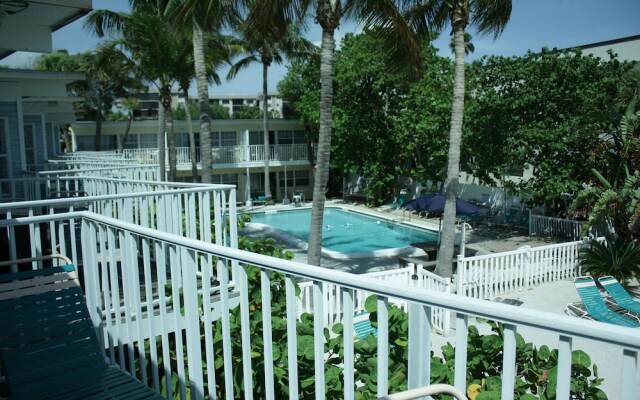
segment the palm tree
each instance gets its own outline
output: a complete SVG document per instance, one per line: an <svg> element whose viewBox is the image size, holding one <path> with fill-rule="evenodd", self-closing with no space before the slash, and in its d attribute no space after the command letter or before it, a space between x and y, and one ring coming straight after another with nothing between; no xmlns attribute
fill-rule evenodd
<svg viewBox="0 0 640 400"><path fill-rule="evenodd" d="M180 61L180 31L175 30L168 16L173 3L168 1L149 2L142 0L132 2L132 13L119 13L107 10L96 10L88 17L85 26L96 33L98 37L103 37L106 33L117 34L117 38L109 42L112 47L122 49L122 53L128 56L130 63L142 78L156 86L160 99L158 147L159 154L158 159L160 167L160 179L165 180L165 129L169 151L169 180L175 180L177 170L176 165L177 158L174 139L171 90L177 65Z"/></svg>
<svg viewBox="0 0 640 400"><path fill-rule="evenodd" d="M458 185L465 88L465 29L470 25L474 25L479 33L491 33L496 37L502 33L511 16L512 0L433 0L426 4L421 10L427 18L432 31L439 32L447 25L451 25L453 36L455 59L453 94L453 99L449 137L449 144L447 173L444 185L445 203L441 236L436 272L442 276L450 277L452 273L452 266L455 234L456 204Z"/></svg>
<svg viewBox="0 0 640 400"><path fill-rule="evenodd" d="M237 61L228 72L227 79L232 79L243 69L254 63L260 63L262 67L262 110L263 128L265 201L269 202L272 197L269 175L269 160L270 156L269 133L268 86L268 69L273 64L280 64L286 59L298 58L310 53L313 47L312 43L302 37L300 33L301 25L289 20L285 14L280 12L273 13L267 17L261 16L272 23L265 25L260 25L258 29L247 22L254 18L256 13L265 5L265 0L251 3L246 20L240 25L238 30L241 36L241 42L245 48L246 56ZM279 9L270 8L271 11Z"/></svg>
<svg viewBox="0 0 640 400"><path fill-rule="evenodd" d="M191 110L188 92L191 85L191 81L196 77L194 63L193 41L191 37L191 32L183 34L182 41L179 47L179 52L177 68L174 72L176 80L181 90L185 103L185 110L189 137L192 173L192 178L195 183L198 175L197 170L196 148L195 137L192 122ZM231 65L230 59L234 57L241 49L230 36L212 34L207 36L205 43L205 51L206 60L205 65L207 72L208 83L221 84L221 80L217 72L223 65Z"/></svg>
<svg viewBox="0 0 640 400"><path fill-rule="evenodd" d="M122 139L118 134L118 151L122 152L124 146L127 141L134 118L134 110L138 107L139 103L138 99L135 97L124 97L119 102L121 107L127 111L127 124Z"/></svg>
<svg viewBox="0 0 640 400"><path fill-rule="evenodd" d="M316 0L316 12L315 19L322 29L322 35L320 55L320 79L321 85L320 98L319 133L313 189L312 213L309 233L308 264L320 265L325 192L329 174L332 125L333 81L333 70L335 43L334 33L343 17L348 17L362 22L365 27L371 29L389 42L388 50L405 60L407 64L418 65L420 61L420 38L427 34L427 17L419 11L424 5L407 2L395 2L388 0L377 2L329 0Z"/></svg>
<svg viewBox="0 0 640 400"><path fill-rule="evenodd" d="M95 150L100 150L101 146L102 126L104 115L111 107L117 98L128 96L133 91L139 89L140 85L139 81L133 76L133 72L125 57L108 46L100 46L96 51L72 55L63 50L41 56L35 61L35 68L41 70L47 70L64 72L75 71L85 73L85 79L73 82L68 87L70 92L83 99L81 106L83 110L95 118L96 125Z"/></svg>
<svg viewBox="0 0 640 400"><path fill-rule="evenodd" d="M200 114L200 141L202 172L202 182L211 184L213 180L212 169L212 151L210 130L211 121L209 102L206 56L206 39L209 34L218 34L227 26L235 22L237 15L234 1L228 0L181 0L172 15L180 26L188 25L192 27L193 55L195 73Z"/></svg>

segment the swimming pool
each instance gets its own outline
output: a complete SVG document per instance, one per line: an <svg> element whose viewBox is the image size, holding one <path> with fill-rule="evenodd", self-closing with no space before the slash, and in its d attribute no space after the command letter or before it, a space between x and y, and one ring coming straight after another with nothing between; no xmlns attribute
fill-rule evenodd
<svg viewBox="0 0 640 400"><path fill-rule="evenodd" d="M323 248L332 252L354 254L375 254L385 250L407 249L411 243L433 241L437 241L438 236L437 232L411 227L407 225L335 207L325 207L323 234ZM307 242L311 215L311 208L273 212L251 213L251 222L269 226L303 241Z"/></svg>

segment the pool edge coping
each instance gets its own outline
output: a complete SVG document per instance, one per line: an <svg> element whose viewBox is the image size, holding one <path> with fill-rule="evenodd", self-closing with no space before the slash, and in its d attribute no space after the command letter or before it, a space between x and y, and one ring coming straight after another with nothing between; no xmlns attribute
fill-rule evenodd
<svg viewBox="0 0 640 400"><path fill-rule="evenodd" d="M322 247L321 250L322 255L332 259L341 260L349 260L369 258L379 258L403 256L412 256L425 255L424 251L411 246L406 246L366 252L348 253L338 252ZM259 232L268 234L284 242L284 243L305 251L308 249L308 242L292 235L282 230L263 223L253 222L248 222L245 226L245 230L257 233ZM389 217L354 209L337 204L329 204L324 208L333 208L340 209L344 211L357 213L372 217L383 219L389 222L401 225L405 225L411 228L432 231L438 234L438 231L414 223L397 221ZM311 206L305 206L292 209L260 210L243 212L247 214L288 212L291 211L307 209L311 209Z"/></svg>

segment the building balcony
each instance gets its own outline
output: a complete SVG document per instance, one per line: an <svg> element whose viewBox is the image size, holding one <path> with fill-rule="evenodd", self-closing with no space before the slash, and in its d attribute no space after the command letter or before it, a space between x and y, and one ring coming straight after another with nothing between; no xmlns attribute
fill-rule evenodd
<svg viewBox="0 0 640 400"><path fill-rule="evenodd" d="M232 168L238 168L263 166L265 161L265 150L263 145L238 145L234 146L212 147L212 162L215 167ZM309 165L309 148L307 144L279 144L269 146L269 160L271 166L294 165ZM158 163L158 149L150 148L140 148L138 149L127 149L123 151L125 158L143 164ZM191 170L191 164L190 147L176 147L177 167L180 170ZM201 157L199 146L196 150L196 161L201 169ZM165 156L168 163L168 149Z"/></svg>

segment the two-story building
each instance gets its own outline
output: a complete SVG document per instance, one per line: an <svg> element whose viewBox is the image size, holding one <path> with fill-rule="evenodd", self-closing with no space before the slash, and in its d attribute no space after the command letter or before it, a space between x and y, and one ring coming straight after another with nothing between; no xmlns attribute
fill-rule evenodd
<svg viewBox="0 0 640 400"><path fill-rule="evenodd" d="M212 121L211 128L214 183L235 184L238 188L238 198L246 202L249 194L253 199L264 194L264 138L261 120L226 119ZM273 197L278 201L286 197L291 199L294 192L303 192L306 199L310 199L312 194L313 164L312 147L308 140L301 122L297 120L273 119L269 121L269 149L270 185ZM124 144L126 154L144 161L157 161L157 139L158 125L157 120L140 120L133 122L130 133ZM177 151L178 179L191 181L191 167L187 121L177 119L174 123L175 140ZM95 122L77 122L72 125L77 150L93 150L95 142ZM125 130L126 121L104 122L102 129L102 150L117 149L117 135L122 135ZM196 138L195 142L199 147L199 122L195 119L192 123ZM200 151L198 146L196 160L200 169Z"/></svg>
<svg viewBox="0 0 640 400"><path fill-rule="evenodd" d="M75 120L72 103L78 99L69 95L66 88L67 84L83 78L83 74L36 71L30 70L0 68L0 199L19 199L24 192L18 182L33 171L42 169L46 160L61 151L60 140L60 128ZM52 32L87 14L91 9L91 0L78 0L68 1L61 5L59 1L47 0L34 2L1 2L0 13L2 20L0 24L0 60L17 51L48 52L52 50Z"/></svg>

